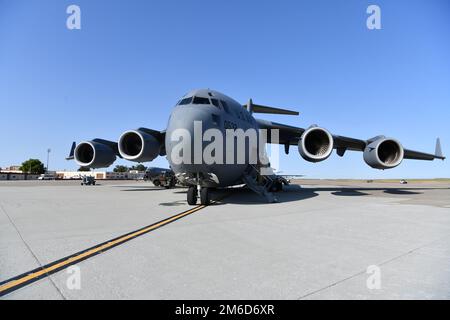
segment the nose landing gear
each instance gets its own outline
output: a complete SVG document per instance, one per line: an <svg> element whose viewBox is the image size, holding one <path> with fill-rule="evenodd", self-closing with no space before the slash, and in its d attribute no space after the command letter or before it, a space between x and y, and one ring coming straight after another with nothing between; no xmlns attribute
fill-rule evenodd
<svg viewBox="0 0 450 320"><path fill-rule="evenodd" d="M187 197L187 201L189 205L195 205L197 202L197 187L195 186L191 186L188 188Z"/></svg>
<svg viewBox="0 0 450 320"><path fill-rule="evenodd" d="M187 201L189 205L195 205L197 202L198 194L200 194L200 201L201 205L209 205L210 201L209 188L205 187L198 188L197 186L191 186L188 188L187 197Z"/></svg>
<svg viewBox="0 0 450 320"><path fill-rule="evenodd" d="M200 200L202 205L209 205L210 203L209 188L205 187L202 187L200 191Z"/></svg>

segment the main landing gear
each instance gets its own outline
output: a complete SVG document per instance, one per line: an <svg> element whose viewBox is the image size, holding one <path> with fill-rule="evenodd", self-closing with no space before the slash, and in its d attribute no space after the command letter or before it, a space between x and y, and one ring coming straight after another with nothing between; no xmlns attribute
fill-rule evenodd
<svg viewBox="0 0 450 320"><path fill-rule="evenodd" d="M195 205L197 202L198 195L200 195L200 201L201 205L209 205L210 203L210 199L209 188L205 187L190 186L188 189L187 196L187 201L189 205Z"/></svg>

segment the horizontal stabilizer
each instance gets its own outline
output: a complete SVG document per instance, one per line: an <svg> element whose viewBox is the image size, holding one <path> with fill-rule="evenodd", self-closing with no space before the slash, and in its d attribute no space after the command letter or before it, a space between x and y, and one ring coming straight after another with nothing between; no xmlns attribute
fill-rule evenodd
<svg viewBox="0 0 450 320"><path fill-rule="evenodd" d="M253 113L258 113L273 114L292 115L299 115L299 112L290 110L272 107L254 104L253 105L253 110L252 108Z"/></svg>
<svg viewBox="0 0 450 320"><path fill-rule="evenodd" d="M251 99L250 99L248 103L245 106L250 113L256 113L271 114L292 115L299 115L299 112L285 109L278 108L267 106L262 105L254 104Z"/></svg>

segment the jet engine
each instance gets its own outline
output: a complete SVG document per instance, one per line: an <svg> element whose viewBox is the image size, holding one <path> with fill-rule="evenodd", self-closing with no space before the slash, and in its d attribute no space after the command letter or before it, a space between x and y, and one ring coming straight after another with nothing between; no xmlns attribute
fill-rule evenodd
<svg viewBox="0 0 450 320"><path fill-rule="evenodd" d="M327 159L330 155L333 149L333 137L326 129L314 126L309 128L305 131L303 133L298 143L298 149L300 154L306 161L313 162L318 162Z"/></svg>
<svg viewBox="0 0 450 320"><path fill-rule="evenodd" d="M402 146L398 141L394 139L381 136L377 139L369 143L366 147L364 151L363 156L364 160L370 167L378 169L388 169L393 168L397 166L402 162L404 155L404 150Z"/></svg>
<svg viewBox="0 0 450 320"><path fill-rule="evenodd" d="M154 160L158 156L160 152L160 143L157 138L150 134L140 130L131 130L123 133L120 137L118 143L118 149L120 154L123 158L131 161L140 162L145 162Z"/></svg>
<svg viewBox="0 0 450 320"><path fill-rule="evenodd" d="M116 152L109 145L93 140L95 141L87 141L79 143L75 148L73 156L77 164L83 167L95 168L108 167L115 161L116 157Z"/></svg>

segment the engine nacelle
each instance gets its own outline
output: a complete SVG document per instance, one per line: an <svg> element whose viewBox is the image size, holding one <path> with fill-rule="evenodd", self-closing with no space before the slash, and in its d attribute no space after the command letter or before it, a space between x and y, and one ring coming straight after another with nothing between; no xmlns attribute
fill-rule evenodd
<svg viewBox="0 0 450 320"><path fill-rule="evenodd" d="M332 136L326 129L318 127L310 127L303 133L298 143L298 149L300 154L306 161L313 162L317 162L322 161L326 159L331 155L333 148L334 141Z"/></svg>
<svg viewBox="0 0 450 320"><path fill-rule="evenodd" d="M368 144L365 149L363 154L364 160L370 167L378 169L388 169L393 168L397 166L402 162L404 155L404 150L400 142L395 139L383 137L380 138Z"/></svg>
<svg viewBox="0 0 450 320"><path fill-rule="evenodd" d="M74 158L77 164L83 167L96 168L109 167L116 159L116 152L109 146L105 144L95 141L86 141L78 144L74 151Z"/></svg>
<svg viewBox="0 0 450 320"><path fill-rule="evenodd" d="M158 156L160 152L160 144L158 140L152 135L142 131L138 130L131 130L123 133L120 137L118 143L118 149L120 154L123 158L131 161L140 162L145 162L154 160Z"/></svg>

